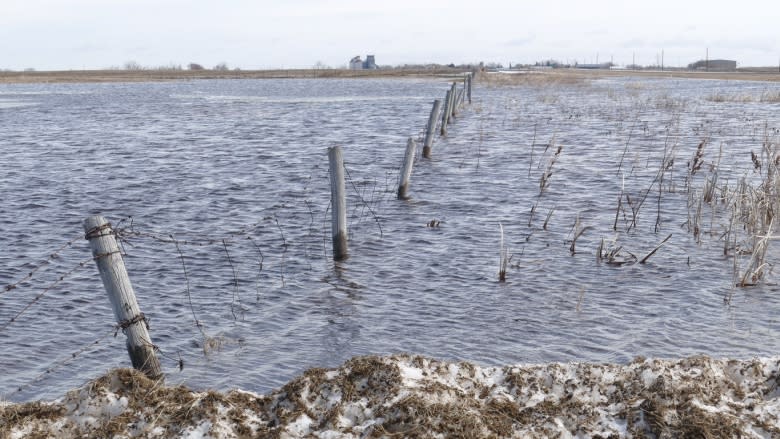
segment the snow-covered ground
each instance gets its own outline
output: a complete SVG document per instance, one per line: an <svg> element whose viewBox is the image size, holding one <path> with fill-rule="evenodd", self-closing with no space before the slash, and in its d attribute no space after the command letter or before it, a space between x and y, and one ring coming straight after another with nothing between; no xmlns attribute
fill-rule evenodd
<svg viewBox="0 0 780 439"><path fill-rule="evenodd" d="M53 437L182 437L186 438L265 437L296 438L430 437L605 438L632 437L732 437L765 438L780 437L779 357L736 360L695 357L678 360L637 359L626 365L580 363L481 367L468 363L451 363L419 356L402 355L385 357L355 357L336 369L312 369L267 396L236 390L225 393L192 391L184 387L167 387L129 369L114 370L55 401L18 404L0 403L0 438Z"/></svg>

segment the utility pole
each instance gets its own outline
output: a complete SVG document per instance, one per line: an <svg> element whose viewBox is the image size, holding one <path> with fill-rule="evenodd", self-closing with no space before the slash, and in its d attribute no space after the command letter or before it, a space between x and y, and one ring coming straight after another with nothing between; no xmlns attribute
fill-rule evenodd
<svg viewBox="0 0 780 439"><path fill-rule="evenodd" d="M705 62L705 70L708 71L709 71L708 51L708 48L706 49Z"/></svg>
<svg viewBox="0 0 780 439"><path fill-rule="evenodd" d="M661 55L661 71L665 70L664 69L664 51L662 48Z"/></svg>

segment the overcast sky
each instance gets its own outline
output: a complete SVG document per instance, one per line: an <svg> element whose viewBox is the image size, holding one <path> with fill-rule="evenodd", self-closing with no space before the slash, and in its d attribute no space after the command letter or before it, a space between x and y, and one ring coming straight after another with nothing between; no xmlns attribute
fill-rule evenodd
<svg viewBox="0 0 780 439"><path fill-rule="evenodd" d="M342 67L355 55L375 54L378 65L431 62L460 64L478 62L525 63L554 58L562 61L631 63L634 56L638 64L655 64L663 49L665 66L681 66L705 57L734 59L742 66L767 65L777 66L780 61L780 1L658 0L648 1L576 0L378 0L0 0L0 69L93 69L121 66L130 60L147 67L196 63L211 67L222 62L245 69L274 68L309 68L319 62L332 67Z"/></svg>

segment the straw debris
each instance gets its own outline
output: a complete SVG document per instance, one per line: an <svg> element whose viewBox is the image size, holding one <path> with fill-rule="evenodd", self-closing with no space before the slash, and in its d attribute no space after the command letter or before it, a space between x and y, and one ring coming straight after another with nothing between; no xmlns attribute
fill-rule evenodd
<svg viewBox="0 0 780 439"><path fill-rule="evenodd" d="M699 356L679 360L637 359L626 365L577 363L494 367L480 367L466 362L452 363L419 356L399 355L387 357L370 356L353 358L336 369L311 369L266 397L236 390L225 393L212 391L194 392L182 386L168 387L133 370L116 369L55 401L0 405L0 438L31 437L206 437L267 438L328 437L362 438L385 437L417 437L544 438L548 437L655 438L699 437L708 438L733 437L759 438L780 436L780 357L746 360L720 360Z"/></svg>

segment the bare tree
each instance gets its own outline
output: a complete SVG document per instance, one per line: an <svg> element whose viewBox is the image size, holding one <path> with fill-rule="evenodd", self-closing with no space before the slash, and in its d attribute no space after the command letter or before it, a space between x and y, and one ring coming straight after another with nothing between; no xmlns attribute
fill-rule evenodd
<svg viewBox="0 0 780 439"><path fill-rule="evenodd" d="M218 71L225 71L229 70L227 63L223 62L222 62L214 66L213 70Z"/></svg>
<svg viewBox="0 0 780 439"><path fill-rule="evenodd" d="M123 65L124 70L142 70L143 68L138 62L131 60L126 62L125 61L124 66Z"/></svg>
<svg viewBox="0 0 780 439"><path fill-rule="evenodd" d="M202 65L195 63L191 63L188 65L188 69L191 70L204 70L204 68Z"/></svg>

